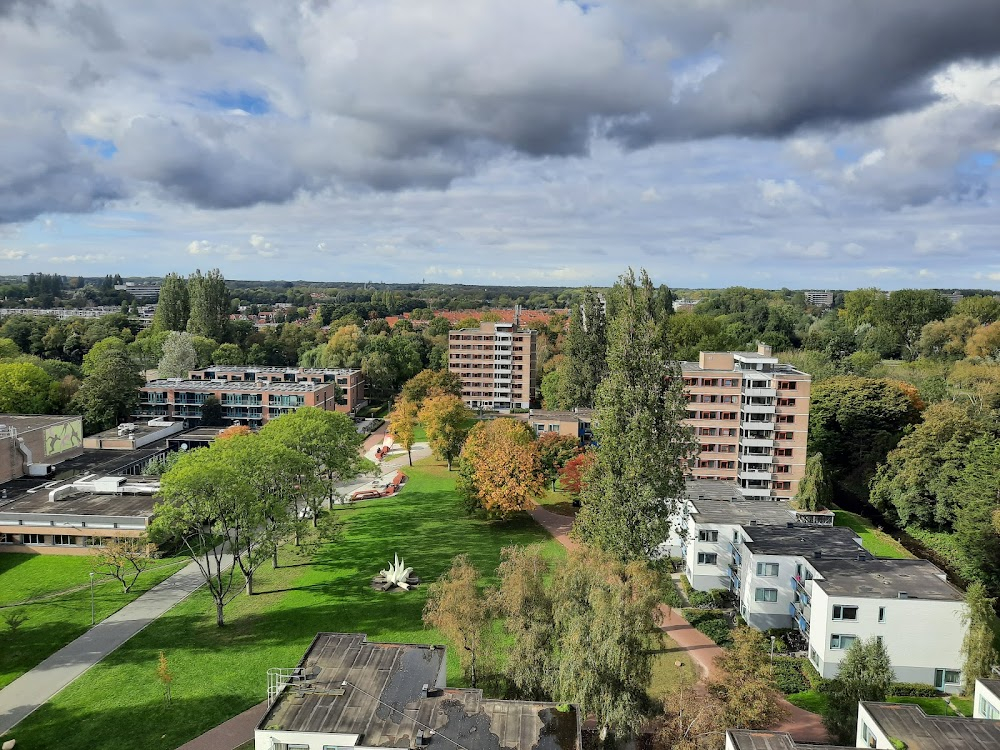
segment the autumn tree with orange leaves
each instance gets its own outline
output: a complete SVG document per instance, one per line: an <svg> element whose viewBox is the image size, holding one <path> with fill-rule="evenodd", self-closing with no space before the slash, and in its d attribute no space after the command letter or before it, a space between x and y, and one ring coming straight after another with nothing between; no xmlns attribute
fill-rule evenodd
<svg viewBox="0 0 1000 750"><path fill-rule="evenodd" d="M216 440L225 440L242 435L248 435L252 432L248 426L240 424L235 424L223 430L217 435Z"/></svg>
<svg viewBox="0 0 1000 750"><path fill-rule="evenodd" d="M459 470L461 475L457 485L466 498L468 511L484 510L489 517L504 518L514 512L531 508L534 498L544 492L545 484L538 447L533 433L525 423L509 418L502 418L477 423L470 432L462 450Z"/></svg>
<svg viewBox="0 0 1000 750"><path fill-rule="evenodd" d="M577 498L585 487L586 475L596 458L594 451L590 450L579 454L566 462L559 471L559 479L563 488Z"/></svg>

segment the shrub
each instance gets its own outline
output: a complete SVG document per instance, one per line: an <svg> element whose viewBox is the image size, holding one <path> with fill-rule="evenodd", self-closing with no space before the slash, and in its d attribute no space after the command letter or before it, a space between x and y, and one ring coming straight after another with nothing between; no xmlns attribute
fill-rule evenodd
<svg viewBox="0 0 1000 750"><path fill-rule="evenodd" d="M916 683L893 683L888 694L892 696L919 697L939 697L945 694L928 684Z"/></svg>
<svg viewBox="0 0 1000 750"><path fill-rule="evenodd" d="M822 688L827 681L820 674L808 659L802 660L801 668L803 673L813 690L822 690Z"/></svg>
<svg viewBox="0 0 1000 750"><path fill-rule="evenodd" d="M685 617L691 625L721 646L728 645L731 641L731 629L725 614L719 610L699 609L689 609L682 611Z"/></svg>
<svg viewBox="0 0 1000 750"><path fill-rule="evenodd" d="M773 660L773 668L776 686L785 695L809 691L812 686L803 671L803 664L806 660L800 658L775 656Z"/></svg>

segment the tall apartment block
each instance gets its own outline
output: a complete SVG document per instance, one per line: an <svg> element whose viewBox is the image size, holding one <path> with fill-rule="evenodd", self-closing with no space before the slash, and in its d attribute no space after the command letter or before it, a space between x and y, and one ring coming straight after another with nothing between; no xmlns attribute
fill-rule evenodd
<svg viewBox="0 0 1000 750"><path fill-rule="evenodd" d="M794 498L805 469L808 428L811 376L777 360L768 346L760 345L757 352L701 352L699 362L681 362L688 402L688 419L701 448L690 468L694 479L720 479L736 481L745 497L786 500Z"/></svg>
<svg viewBox="0 0 1000 750"><path fill-rule="evenodd" d="M503 411L515 408L529 409L536 387L537 366L536 347L536 331L522 328L516 323L484 322L477 328L453 330L449 333L449 370L462 378L462 399L469 408L480 408Z"/></svg>

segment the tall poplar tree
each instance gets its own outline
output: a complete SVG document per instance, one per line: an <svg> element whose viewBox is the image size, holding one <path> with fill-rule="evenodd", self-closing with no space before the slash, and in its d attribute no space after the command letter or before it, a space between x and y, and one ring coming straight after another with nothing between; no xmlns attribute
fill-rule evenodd
<svg viewBox="0 0 1000 750"><path fill-rule="evenodd" d="M593 289L586 288L580 304L572 308L566 342L566 366L563 371L565 399L573 406L590 407L594 405L596 390L605 373L607 362L607 329L605 315L601 299Z"/></svg>
<svg viewBox="0 0 1000 750"><path fill-rule="evenodd" d="M969 696L974 692L976 679L989 677L993 666L997 660L997 652L994 645L995 637L991 624L995 616L995 598L989 597L985 585L979 581L974 581L967 589L965 597L965 607L962 614L962 621L967 631L962 642L964 694Z"/></svg>
<svg viewBox="0 0 1000 750"><path fill-rule="evenodd" d="M156 310L154 314L153 327L154 331L184 331L187 327L190 310L189 298L187 281L181 276L175 273L169 273L164 279L161 285Z"/></svg>
<svg viewBox="0 0 1000 750"><path fill-rule="evenodd" d="M229 293L222 275L217 268L203 275L199 269L189 277L188 284L190 303L190 315L187 325L187 332L218 341L224 338L229 315Z"/></svg>
<svg viewBox="0 0 1000 750"><path fill-rule="evenodd" d="M692 431L685 423L686 401L679 363L671 358L662 325L662 306L657 304L657 294L644 270L638 282L632 269L621 277L611 292L614 314L608 327L607 372L596 389L594 430L598 445L595 462L581 497L583 506L573 530L578 537L624 561L649 557L668 536L677 507L675 499L683 496L686 465L695 447Z"/></svg>

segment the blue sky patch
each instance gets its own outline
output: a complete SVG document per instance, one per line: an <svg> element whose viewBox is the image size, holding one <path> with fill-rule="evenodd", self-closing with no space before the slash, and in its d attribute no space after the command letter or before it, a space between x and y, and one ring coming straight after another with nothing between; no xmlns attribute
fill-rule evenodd
<svg viewBox="0 0 1000 750"><path fill-rule="evenodd" d="M224 46L249 51L259 52L262 53L268 51L268 47L265 41L260 37L256 35L239 36L222 37L219 42Z"/></svg>
<svg viewBox="0 0 1000 750"><path fill-rule="evenodd" d="M103 159L111 159L118 150L113 141L85 136L76 136L75 141Z"/></svg>
<svg viewBox="0 0 1000 750"><path fill-rule="evenodd" d="M264 115L270 111L270 104L265 97L256 95L246 91L239 90L235 91L222 91L208 92L201 94L201 98L222 110L241 110L252 115Z"/></svg>

